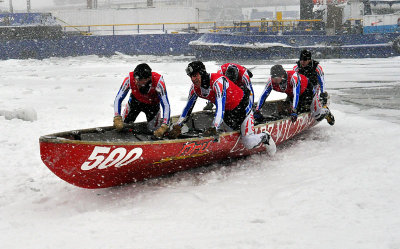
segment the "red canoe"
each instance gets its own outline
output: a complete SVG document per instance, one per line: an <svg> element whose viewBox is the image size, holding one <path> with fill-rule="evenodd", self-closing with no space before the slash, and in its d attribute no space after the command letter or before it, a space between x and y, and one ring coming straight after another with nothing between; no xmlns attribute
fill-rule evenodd
<svg viewBox="0 0 400 249"><path fill-rule="evenodd" d="M117 132L111 127L105 127L57 133L40 137L40 151L42 160L49 169L60 178L76 186L93 189L111 187L161 176L231 158L236 158L266 151L264 144L252 150L245 149L240 140L239 132L235 131L221 133L219 141L214 141L214 137L201 137L201 132L211 124L214 115L211 111L194 112L187 123L188 131L177 139L153 140L151 135L146 133L146 126L144 122L135 124L122 132ZM281 118L269 116L266 123L256 125L256 134L267 130L272 136L277 145L289 139L295 135L317 124L310 113L302 113L296 122L292 123L288 117ZM263 113L273 114L279 101L264 103Z"/></svg>

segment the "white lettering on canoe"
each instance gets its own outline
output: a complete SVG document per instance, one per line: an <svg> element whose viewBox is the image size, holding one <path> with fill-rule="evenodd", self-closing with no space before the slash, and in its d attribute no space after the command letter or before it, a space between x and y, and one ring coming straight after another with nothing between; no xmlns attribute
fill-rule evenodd
<svg viewBox="0 0 400 249"><path fill-rule="evenodd" d="M96 146L93 150L91 154L85 162L81 166L81 170L89 170L93 169L97 167L99 169L103 169L107 168L111 166L120 167L128 164L140 158L143 152L142 148L133 148L128 154L126 148L117 148L111 151L111 147L104 147Z"/></svg>

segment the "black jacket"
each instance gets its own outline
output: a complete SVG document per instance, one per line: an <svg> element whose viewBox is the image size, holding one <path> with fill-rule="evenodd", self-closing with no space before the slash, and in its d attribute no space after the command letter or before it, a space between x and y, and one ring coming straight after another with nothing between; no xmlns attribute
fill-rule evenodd
<svg viewBox="0 0 400 249"><path fill-rule="evenodd" d="M297 61L296 63L298 66L298 73L303 75L307 77L312 85L315 86L319 84L318 79L318 75L316 70L319 63L318 61L312 60L311 61L305 68L301 67L300 62L301 61Z"/></svg>

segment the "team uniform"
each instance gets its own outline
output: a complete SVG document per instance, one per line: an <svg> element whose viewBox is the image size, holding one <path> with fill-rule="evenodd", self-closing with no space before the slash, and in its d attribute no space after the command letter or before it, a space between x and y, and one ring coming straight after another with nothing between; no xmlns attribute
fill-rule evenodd
<svg viewBox="0 0 400 249"><path fill-rule="evenodd" d="M286 88L284 89L278 84L273 83L271 78L269 78L258 103L256 110L257 111L261 110L262 107L272 90L280 92L286 93L290 102L291 100L292 106L292 112L300 112L307 111L308 108L311 109L312 114L317 120L326 114L328 110L326 108L322 108L322 106L319 100L319 96L307 79L304 75L299 74L294 71L287 71L287 77Z"/></svg>
<svg viewBox="0 0 400 249"><path fill-rule="evenodd" d="M122 115L124 123L129 123L135 121L140 112L144 112L148 122L148 130L154 131L163 124L169 125L170 119L170 106L167 94L165 83L162 76L155 72L151 72L151 84L144 88L137 88L134 72L130 72L128 77L125 78L114 102L114 115L116 116L121 115L121 108L122 102L125 98L131 89L131 94L128 102ZM160 103L163 109L163 119L160 118Z"/></svg>
<svg viewBox="0 0 400 249"><path fill-rule="evenodd" d="M324 73L322 68L319 64L319 62L312 59L312 55L310 51L306 50L302 50L300 54L300 60L296 62L296 64L293 69L295 71L301 74L306 76L308 78L309 82L313 87L315 94L319 96L322 104L328 111L325 117L327 121L330 125L334 125L335 119L333 115L327 106L328 102L328 94L325 90L325 84ZM303 64L308 64L305 66L300 66Z"/></svg>
<svg viewBox="0 0 400 249"><path fill-rule="evenodd" d="M311 61L306 67L301 67L300 65L300 61L297 61L295 66L293 68L294 71L307 77L310 83L313 85L314 89L318 87L320 92L323 93L325 92L325 84L324 73L322 67L320 66L318 61L312 60Z"/></svg>
<svg viewBox="0 0 400 249"><path fill-rule="evenodd" d="M247 109L249 101L249 95L245 95L242 89L222 75L218 73L211 73L209 81L209 87L207 88L200 87L192 84L189 94L188 101L177 123L178 125L182 125L192 111L198 97L208 100L216 105L216 109L213 122L213 126L218 130L221 126L223 121L231 128L234 130L240 129L242 142L246 148L250 149L259 145L266 134L261 133L259 134L255 134L253 114L251 110L248 113Z"/></svg>
<svg viewBox="0 0 400 249"><path fill-rule="evenodd" d="M238 64L232 63L227 63L222 65L220 69L217 73L223 74L224 76L229 66L235 66L238 70L238 77L235 83L237 85L243 90L245 91L245 94L249 94L250 95L249 100L248 111L250 111L254 103L254 90L253 90L250 78L249 71L244 67Z"/></svg>

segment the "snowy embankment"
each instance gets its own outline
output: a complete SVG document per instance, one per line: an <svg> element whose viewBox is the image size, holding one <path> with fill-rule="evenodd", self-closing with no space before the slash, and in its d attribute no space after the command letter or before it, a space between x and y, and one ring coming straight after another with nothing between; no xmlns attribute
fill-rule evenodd
<svg viewBox="0 0 400 249"><path fill-rule="evenodd" d="M275 157L270 158L264 154L256 155L224 165L214 165L176 174L170 177L110 189L88 190L75 187L59 179L40 161L38 137L55 132L108 125L112 124L114 97L124 77L137 63L148 62L154 70L164 75L173 115L179 114L186 100L190 83L183 70L191 58L161 57L135 57L119 55L111 58L85 57L42 60L18 60L0 61L1 80L0 85L0 142L1 146L0 189L0 248L217 248L372 248L400 248L400 191L398 187L400 180L400 139L399 87L400 83L400 58L353 60L326 60L321 62L325 69L328 91L333 95L331 107L337 121L333 128L324 122L279 147ZM253 69L256 99L260 96L270 64L260 64L244 64ZM216 71L218 63L210 62L205 64L210 71ZM201 109L206 102L198 100L195 111ZM15 110L24 110L25 115L17 115ZM285 61L284 67L289 68L293 63Z"/></svg>
<svg viewBox="0 0 400 249"><path fill-rule="evenodd" d="M37 113L35 109L31 108L19 108L21 109L17 109L10 111L4 110L0 110L0 116L5 116L3 117L7 120L16 119L20 119L26 121L32 121L32 122L37 120Z"/></svg>

